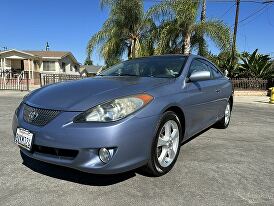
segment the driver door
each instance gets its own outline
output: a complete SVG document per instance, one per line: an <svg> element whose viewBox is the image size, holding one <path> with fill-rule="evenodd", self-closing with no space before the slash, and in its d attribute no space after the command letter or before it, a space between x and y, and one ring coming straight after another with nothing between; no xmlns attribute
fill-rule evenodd
<svg viewBox="0 0 274 206"><path fill-rule="evenodd" d="M218 112L216 108L216 98L215 83L214 78L212 72L211 75L211 79L207 80L191 82L192 81L187 81L186 85L187 97L187 103L185 103L186 107L186 112L188 116L188 126L189 124L188 132L190 137L208 127L216 121ZM197 59L199 58L193 60L189 68L187 79L193 72L202 71L209 71L211 72L207 65L205 64L203 59Z"/></svg>

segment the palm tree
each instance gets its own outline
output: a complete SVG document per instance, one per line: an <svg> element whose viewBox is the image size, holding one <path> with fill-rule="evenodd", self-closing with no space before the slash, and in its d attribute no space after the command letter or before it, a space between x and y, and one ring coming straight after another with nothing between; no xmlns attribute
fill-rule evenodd
<svg viewBox="0 0 274 206"><path fill-rule="evenodd" d="M117 62L125 54L127 54L128 58L134 58L140 56L147 55L151 55L153 52L152 34L156 27L152 19L147 16L144 12L143 1L139 0L101 0L102 7L109 7L110 11L110 14L108 18L105 22L100 31L92 36L88 43L87 50L88 56L92 53L95 47L97 47L100 49L100 53L104 58L106 62Z"/></svg>
<svg viewBox="0 0 274 206"><path fill-rule="evenodd" d="M93 65L93 61L91 60L90 56L87 56L84 62L84 65Z"/></svg>
<svg viewBox="0 0 274 206"><path fill-rule="evenodd" d="M228 72L228 76L232 78L238 77L241 75L239 69L239 62L241 54L240 54L237 52L236 52L234 61L232 61L232 56L230 51L223 51L222 53L221 51L218 55L214 55L209 52L207 55L208 60L209 59L218 66L218 68L225 72L226 69Z"/></svg>
<svg viewBox="0 0 274 206"><path fill-rule="evenodd" d="M201 40L198 43L198 54L202 56L206 56L208 53L207 49L206 40L204 38L204 33L203 30L199 38ZM202 25L206 20L206 0L202 0L202 1L201 18L200 18Z"/></svg>
<svg viewBox="0 0 274 206"><path fill-rule="evenodd" d="M150 9L149 9L148 13L154 18L160 22L159 31L159 37L158 42L157 53L166 53L172 50L176 50L180 49L183 54L189 54L192 47L197 47L199 42L203 39L203 34L211 38L220 49L224 50L228 48L230 44L230 34L229 29L221 20L216 20L197 22L198 10L200 3L199 1L179 0L164 0Z"/></svg>

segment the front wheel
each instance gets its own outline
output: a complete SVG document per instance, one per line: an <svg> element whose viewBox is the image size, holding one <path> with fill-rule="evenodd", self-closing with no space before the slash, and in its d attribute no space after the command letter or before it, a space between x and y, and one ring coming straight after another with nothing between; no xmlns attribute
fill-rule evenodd
<svg viewBox="0 0 274 206"><path fill-rule="evenodd" d="M179 118L174 112L168 111L162 117L158 128L157 133L152 145L150 158L147 167L147 171L151 174L155 176L160 176L166 173L171 170L175 163L178 157L180 149L180 144L182 136L182 129Z"/></svg>
<svg viewBox="0 0 274 206"><path fill-rule="evenodd" d="M228 102L225 109L223 118L216 123L215 126L217 128L224 129L228 127L230 122L231 114L231 104L229 100Z"/></svg>

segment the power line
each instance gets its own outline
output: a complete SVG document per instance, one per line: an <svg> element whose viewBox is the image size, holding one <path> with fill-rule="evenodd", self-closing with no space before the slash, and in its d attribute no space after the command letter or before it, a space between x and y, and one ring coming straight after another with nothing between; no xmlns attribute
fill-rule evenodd
<svg viewBox="0 0 274 206"><path fill-rule="evenodd" d="M254 3L263 4L274 3L274 0L267 0L263 1L255 0L242 0L241 3ZM235 3L235 0L207 0L208 3ZM143 1L152 2L161 2L164 0L145 0ZM195 2L201 2L198 0L189 0Z"/></svg>
<svg viewBox="0 0 274 206"><path fill-rule="evenodd" d="M221 17L218 18L222 19L233 7L237 4L235 2L233 5L229 7Z"/></svg>
<svg viewBox="0 0 274 206"><path fill-rule="evenodd" d="M271 19L270 21L269 13L269 9L270 9L272 5L271 6L267 8L267 16L268 24L273 27L274 27L274 24L273 26Z"/></svg>
<svg viewBox="0 0 274 206"><path fill-rule="evenodd" d="M269 6L271 4L267 4L265 5L259 9L253 12L249 15L243 19L238 22L240 24L242 25L240 26L244 26L255 20L257 18L252 19L244 24L242 24L242 23L255 16L257 15L261 16L259 15L263 14L263 10ZM233 24L229 27L232 28L234 27L234 24Z"/></svg>
<svg viewBox="0 0 274 206"><path fill-rule="evenodd" d="M254 16L262 11L267 7L270 5L268 4L265 5L261 8L258 10L257 10L249 15L243 19L238 22L241 23L245 21Z"/></svg>
<svg viewBox="0 0 274 206"><path fill-rule="evenodd" d="M241 3L257 3L259 4L272 3L274 2L274 0L259 1L257 0L241 0ZM235 3L235 0L210 0L207 2L218 3ZM198 0L197 0L193 0L191 1L198 2Z"/></svg>

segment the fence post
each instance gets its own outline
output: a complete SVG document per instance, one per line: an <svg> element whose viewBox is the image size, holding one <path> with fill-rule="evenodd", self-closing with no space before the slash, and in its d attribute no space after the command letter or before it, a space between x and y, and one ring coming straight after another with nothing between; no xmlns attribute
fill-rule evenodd
<svg viewBox="0 0 274 206"><path fill-rule="evenodd" d="M46 85L47 84L46 81L46 75L44 75L43 78L43 84Z"/></svg>
<svg viewBox="0 0 274 206"><path fill-rule="evenodd" d="M29 73L26 73L27 79L26 77L27 81L27 91L29 91Z"/></svg>
<svg viewBox="0 0 274 206"><path fill-rule="evenodd" d="M39 73L40 86L41 88L42 86L42 73Z"/></svg>

